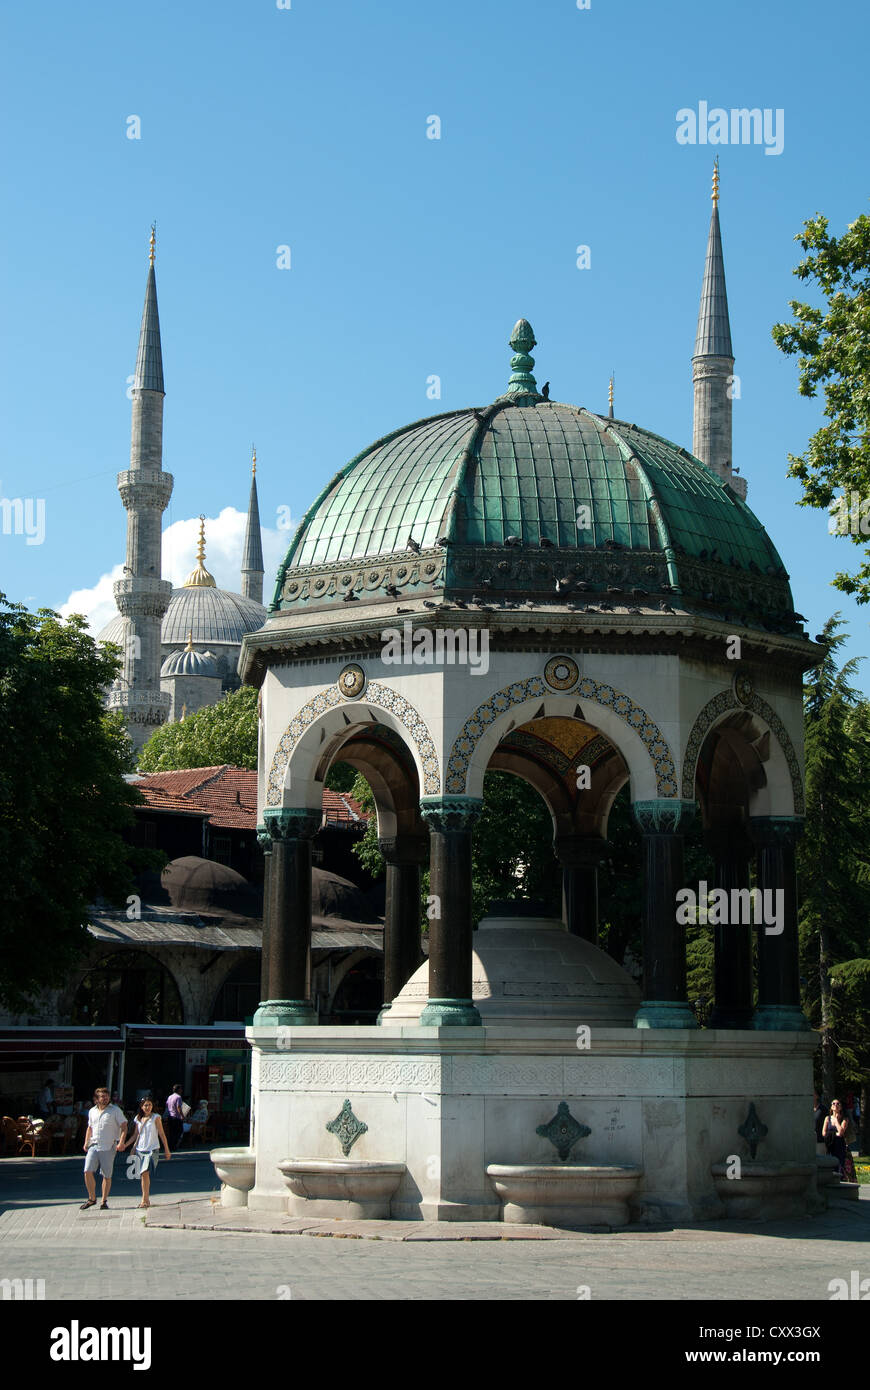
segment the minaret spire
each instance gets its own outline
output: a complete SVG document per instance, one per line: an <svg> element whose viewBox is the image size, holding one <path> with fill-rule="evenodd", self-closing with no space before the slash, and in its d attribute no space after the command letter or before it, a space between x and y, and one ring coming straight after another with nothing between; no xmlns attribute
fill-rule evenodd
<svg viewBox="0 0 870 1390"><path fill-rule="evenodd" d="M692 357L694 397L693 452L740 495L745 497L746 485L744 478L734 477L732 463L732 399L740 393L735 389L734 360L731 337L719 215L719 172L718 157L714 165L711 197L713 205L711 216L694 352Z"/></svg>
<svg viewBox="0 0 870 1390"><path fill-rule="evenodd" d="M113 585L117 606L124 619L124 671L110 694L109 705L124 712L129 734L137 752L167 717L171 698L160 686L162 619L169 605L172 585L161 578L162 556L162 516L171 496L174 478L162 469L162 440L164 383L155 271L155 228L152 224L149 248L149 262L135 371L132 384L132 421L130 467L118 474L118 488L128 515L125 576Z"/></svg>
<svg viewBox="0 0 870 1390"><path fill-rule="evenodd" d="M257 458L255 446L252 445L252 477L247 521L241 569L241 591L243 596L262 604L263 598L264 569L256 477Z"/></svg>

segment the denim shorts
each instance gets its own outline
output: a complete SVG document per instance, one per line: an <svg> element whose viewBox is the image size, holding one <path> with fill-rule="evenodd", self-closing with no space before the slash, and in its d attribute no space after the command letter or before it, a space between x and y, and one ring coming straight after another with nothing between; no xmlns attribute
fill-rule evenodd
<svg viewBox="0 0 870 1390"><path fill-rule="evenodd" d="M147 1151L141 1151L137 1150L136 1152L139 1163L139 1168L140 1174L149 1171L153 1173L157 1170L159 1156L157 1150Z"/></svg>
<svg viewBox="0 0 870 1390"><path fill-rule="evenodd" d="M111 1179L115 1157L116 1149L99 1150L94 1144L88 1148L85 1160L84 1172L95 1172L99 1169L104 1178Z"/></svg>

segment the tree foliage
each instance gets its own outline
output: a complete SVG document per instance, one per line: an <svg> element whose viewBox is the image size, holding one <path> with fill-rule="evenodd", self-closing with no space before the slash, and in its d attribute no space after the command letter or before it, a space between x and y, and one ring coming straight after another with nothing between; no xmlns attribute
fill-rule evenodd
<svg viewBox="0 0 870 1390"><path fill-rule="evenodd" d="M857 1080L870 1059L865 1038L862 1049L853 1024L870 1005L863 965L870 952L867 927L870 922L870 803L867 776L870 771L870 712L851 684L858 663L854 659L837 668L837 654L846 637L838 614L827 621L823 633L826 657L810 674L804 688L806 771L806 830L797 847L800 912L800 937L805 1009L822 1034L822 1091L830 1098L835 1092L837 1078ZM847 1063L854 1075L845 1078Z"/></svg>
<svg viewBox="0 0 870 1390"><path fill-rule="evenodd" d="M141 771L151 772L226 765L250 769L257 768L257 710L258 690L245 686L227 695L215 705L205 707L179 721L164 725L153 734L140 753L138 766Z"/></svg>
<svg viewBox="0 0 870 1390"><path fill-rule="evenodd" d="M791 300L792 321L773 326L773 338L782 353L799 356L799 393L812 398L822 388L826 422L810 439L804 455L789 455L789 474L803 482L801 505L828 509L841 488L849 509L853 491L863 500L870 499L870 218L862 214L839 239L828 234L828 219L817 213L795 238L807 254L793 270L798 279L813 282L825 300L824 308ZM838 572L833 582L840 590L855 594L858 603L870 601L870 563L866 557L856 573ZM867 553L868 535L857 527L846 534Z"/></svg>
<svg viewBox="0 0 870 1390"><path fill-rule="evenodd" d="M121 833L133 820L131 808L142 796L122 779L133 768L130 746L120 715L103 710L103 691L113 682L118 666L117 653L101 649L88 634L85 621L77 615L65 620L45 608L34 614L0 596L0 716L4 745L0 768L0 858L4 879L0 910L0 1001L10 1009L21 1012L42 988L60 985L87 943L88 905L101 895L115 903L123 903L132 887L134 871L155 857L132 850Z"/></svg>

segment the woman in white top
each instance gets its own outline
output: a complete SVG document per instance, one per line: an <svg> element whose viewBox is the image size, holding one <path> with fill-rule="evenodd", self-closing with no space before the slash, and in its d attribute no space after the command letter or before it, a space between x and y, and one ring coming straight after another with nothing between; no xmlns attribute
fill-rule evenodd
<svg viewBox="0 0 870 1390"><path fill-rule="evenodd" d="M150 1207L150 1189L151 1173L156 1170L160 1145L164 1148L165 1157L168 1161L171 1156L161 1118L153 1112L153 1102L149 1097L140 1101L140 1109L134 1122L134 1133L126 1147L137 1145L135 1150L142 1190L142 1200L139 1205L142 1209Z"/></svg>

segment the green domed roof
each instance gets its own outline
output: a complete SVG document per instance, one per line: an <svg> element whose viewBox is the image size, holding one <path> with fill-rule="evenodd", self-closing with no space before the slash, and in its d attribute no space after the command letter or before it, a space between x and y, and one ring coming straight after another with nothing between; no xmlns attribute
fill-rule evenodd
<svg viewBox="0 0 870 1390"><path fill-rule="evenodd" d="M764 528L747 506L716 474L677 445L639 427L546 399L537 392L526 352L518 350L508 393L488 407L449 412L405 426L365 449L330 482L303 518L280 570L271 612L333 606L350 594L370 601L421 592L468 600L482 593L512 601L585 593L680 595L693 609L730 610L793 632L795 625L788 576ZM512 339L513 346L535 345L530 331L520 335L521 320Z"/></svg>

